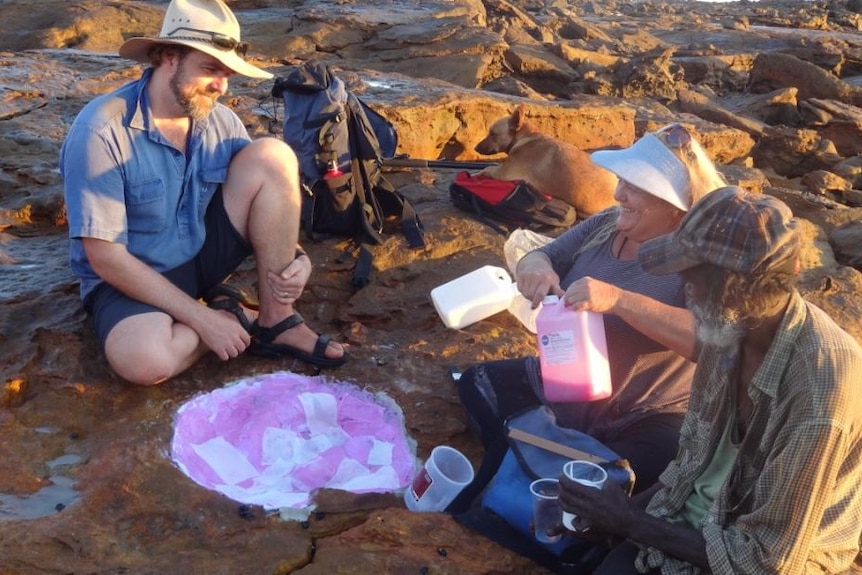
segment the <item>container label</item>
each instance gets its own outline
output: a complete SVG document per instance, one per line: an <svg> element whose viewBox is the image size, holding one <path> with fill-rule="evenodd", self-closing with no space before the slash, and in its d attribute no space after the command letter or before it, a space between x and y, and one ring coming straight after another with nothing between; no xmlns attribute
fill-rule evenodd
<svg viewBox="0 0 862 575"><path fill-rule="evenodd" d="M544 361L550 365L560 365L569 364L578 360L577 349L575 343L575 336L574 331L570 330L555 332L550 332L542 335L540 339Z"/></svg>
<svg viewBox="0 0 862 575"><path fill-rule="evenodd" d="M411 491L415 500L418 501L430 487L433 483L433 479L426 468L423 467L414 479L411 485Z"/></svg>

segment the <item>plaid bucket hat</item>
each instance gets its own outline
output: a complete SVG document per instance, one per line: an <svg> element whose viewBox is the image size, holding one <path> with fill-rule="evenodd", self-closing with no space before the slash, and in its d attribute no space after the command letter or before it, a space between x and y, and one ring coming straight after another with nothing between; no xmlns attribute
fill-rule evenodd
<svg viewBox="0 0 862 575"><path fill-rule="evenodd" d="M244 57L248 49L248 43L240 40L240 26L235 16L222 0L172 0L167 9L160 34L156 38L142 37L134 37L126 40L119 50L119 56L145 63L149 63L149 53L153 46L160 44L177 44L191 47L212 56L235 73L248 77L267 79L272 78L273 74L246 62Z"/></svg>
<svg viewBox="0 0 862 575"><path fill-rule="evenodd" d="M778 199L767 195L749 193L733 185L713 191L696 204L686 215L675 232L644 242L639 251L639 260L644 270L655 275L663 275L682 271L703 263L710 264L734 272L758 274L789 264L798 252L797 226L790 208Z"/></svg>

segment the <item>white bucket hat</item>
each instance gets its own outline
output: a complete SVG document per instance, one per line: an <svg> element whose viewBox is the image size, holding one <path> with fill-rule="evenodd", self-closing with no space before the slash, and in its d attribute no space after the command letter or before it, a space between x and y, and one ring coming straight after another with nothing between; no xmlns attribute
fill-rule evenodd
<svg viewBox="0 0 862 575"><path fill-rule="evenodd" d="M149 63L149 52L155 44L178 44L188 46L212 56L232 71L244 76L268 79L274 76L270 73L248 63L242 58L249 45L240 41L240 26L235 16L221 0L172 0L167 10L159 37L155 38L139 37L128 39L119 49L120 56L144 63Z"/></svg>
<svg viewBox="0 0 862 575"><path fill-rule="evenodd" d="M690 177L686 166L662 141L656 134L648 133L630 147L620 150L604 150L591 153L591 158L595 164L608 170L632 185L649 193L654 196L667 202L687 213L691 203ZM677 125L662 127L661 133ZM683 145L691 145L689 140Z"/></svg>

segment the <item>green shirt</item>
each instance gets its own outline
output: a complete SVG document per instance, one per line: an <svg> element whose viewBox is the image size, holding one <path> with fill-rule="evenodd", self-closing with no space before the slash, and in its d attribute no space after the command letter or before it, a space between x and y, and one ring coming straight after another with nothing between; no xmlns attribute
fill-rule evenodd
<svg viewBox="0 0 862 575"><path fill-rule="evenodd" d="M699 528L718 492L728 476L735 461L739 446L731 441L731 429L734 423L732 417L726 426L713 456L707 467L694 484L693 489L680 513L680 517L692 527Z"/></svg>
<svg viewBox="0 0 862 575"><path fill-rule="evenodd" d="M711 573L729 575L779 573L783 575L839 573L849 568L858 553L862 516L862 351L858 343L818 308L794 294L767 356L754 376L748 392L754 406L748 430L739 448L738 456L701 524ZM735 353L706 347L698 360L689 407L681 431L679 452L659 479L666 486L655 495L646 510L654 516L671 518L680 513L700 476L708 466L732 414L730 396L734 389ZM637 558L637 568L660 567L663 575L691 575L705 572L653 548L645 548Z"/></svg>

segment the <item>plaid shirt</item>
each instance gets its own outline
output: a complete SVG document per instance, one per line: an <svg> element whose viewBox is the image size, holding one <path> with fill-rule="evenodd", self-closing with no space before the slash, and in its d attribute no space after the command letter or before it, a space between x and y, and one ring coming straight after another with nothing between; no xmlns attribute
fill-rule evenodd
<svg viewBox="0 0 862 575"><path fill-rule="evenodd" d="M858 552L862 519L862 350L856 341L838 327L824 312L795 293L769 351L748 388L755 408L748 429L740 446L737 459L701 525L712 573L729 575L774 573L789 574L839 573L849 568ZM654 496L646 510L656 517L678 518L696 480L706 468L731 415L736 354L706 348L698 360L689 408L681 432L679 453L660 478L665 487ZM637 568L660 567L663 575L693 575L705 572L651 547L640 551Z"/></svg>

